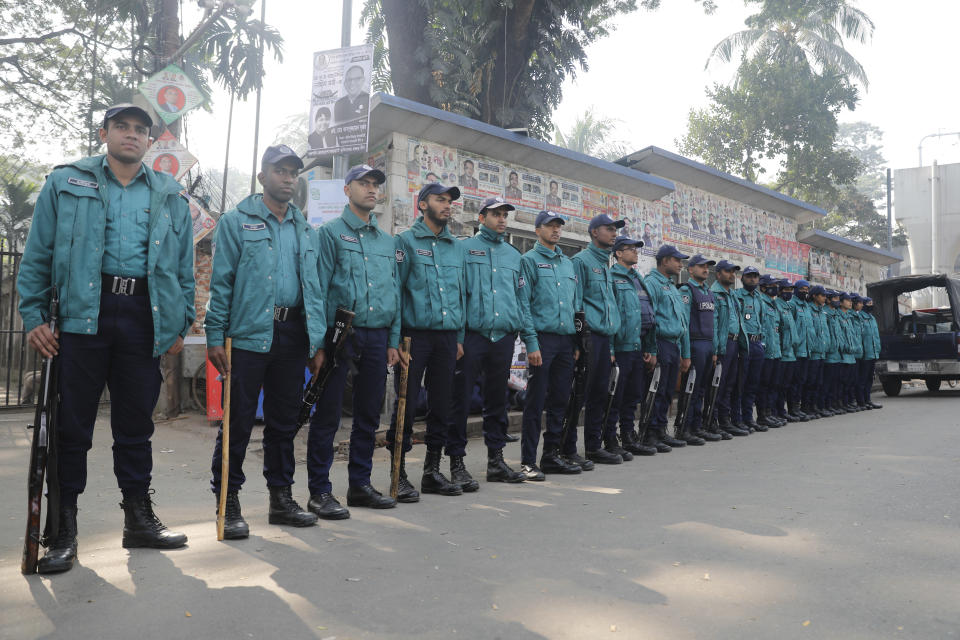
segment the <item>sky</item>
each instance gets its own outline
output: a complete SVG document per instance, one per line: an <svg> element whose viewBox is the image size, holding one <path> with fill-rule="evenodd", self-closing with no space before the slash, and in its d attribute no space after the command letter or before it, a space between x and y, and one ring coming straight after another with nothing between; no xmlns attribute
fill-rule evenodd
<svg viewBox="0 0 960 640"><path fill-rule="evenodd" d="M652 145L676 152L676 141L684 135L689 109L706 106L705 88L714 83L729 83L735 71L734 65L704 64L713 46L727 35L743 28L743 19L755 10L739 0L718 0L718 11L708 16L694 0L663 0L661 9L651 12L641 10L615 19L613 34L588 48L588 69L565 83L562 100L553 121L564 130L590 106L598 115L619 120L616 135L633 151ZM955 0L914 0L907 2L860 0L857 5L875 21L875 34L869 45L849 44L848 48L865 68L870 84L855 112L842 114L840 121L868 121L884 130L883 152L891 169L917 166L920 139L929 134L960 131L960 84L955 79L956 24L960 24L960 3ZM279 126L290 116L307 112L313 52L340 47L340 0L268 0L266 21L278 29L285 39L283 63L267 60L261 119L260 152L271 142ZM222 169L226 139L228 95L219 91L213 94L214 113L195 111L188 116L187 145L207 169ZM249 174L253 158L254 97L236 105L229 164ZM954 135L923 142L923 164L960 162L960 136ZM362 43L365 33L357 24L363 2L354 0L352 44ZM195 25L200 15L190 4L185 5L185 28Z"/></svg>

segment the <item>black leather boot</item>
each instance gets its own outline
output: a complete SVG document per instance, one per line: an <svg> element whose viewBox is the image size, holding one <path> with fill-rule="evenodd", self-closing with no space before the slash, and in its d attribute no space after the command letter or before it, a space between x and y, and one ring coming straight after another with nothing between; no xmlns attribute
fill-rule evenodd
<svg viewBox="0 0 960 640"><path fill-rule="evenodd" d="M437 494L449 496L457 496L462 495L463 491L459 485L452 483L441 473L440 468L442 453L440 450L432 450L428 449L425 458L421 483L421 492Z"/></svg>
<svg viewBox="0 0 960 640"><path fill-rule="evenodd" d="M38 560L37 572L41 574L50 574L63 572L72 568L76 559L77 549L77 505L66 506L61 504L59 510L59 529L55 537L46 540L47 550L44 556Z"/></svg>
<svg viewBox="0 0 960 640"><path fill-rule="evenodd" d="M868 405L873 409L882 409L882 405L878 403L872 401L868 401Z"/></svg>
<svg viewBox="0 0 960 640"><path fill-rule="evenodd" d="M723 439L719 432L709 431L706 429L701 429L695 432L696 436L707 442L717 442Z"/></svg>
<svg viewBox="0 0 960 640"><path fill-rule="evenodd" d="M641 443L644 446L655 449L656 453L666 453L672 451L672 447L660 441L657 433L653 428L649 428L643 436Z"/></svg>
<svg viewBox="0 0 960 640"><path fill-rule="evenodd" d="M268 487L269 493L269 508L268 523L273 524L283 524L298 527L305 527L315 525L318 517L313 513L306 511L293 499L291 485L279 487Z"/></svg>
<svg viewBox="0 0 960 640"><path fill-rule="evenodd" d="M650 456L656 454L656 448L652 446L648 446L640 442L637 433L632 429L623 433L623 448L634 455Z"/></svg>
<svg viewBox="0 0 960 640"><path fill-rule="evenodd" d="M687 443L683 440L670 436L667 431L667 427L663 427L659 430L658 437L661 442L673 448L683 448Z"/></svg>
<svg viewBox="0 0 960 640"><path fill-rule="evenodd" d="M618 436L614 434L605 439L604 450L612 454L621 456L622 461L629 461L633 460L633 454L621 446Z"/></svg>
<svg viewBox="0 0 960 640"><path fill-rule="evenodd" d="M348 519L350 516L349 510L342 506L333 494L328 492L323 492L311 495L308 502L308 510L323 519L332 520Z"/></svg>
<svg viewBox="0 0 960 640"><path fill-rule="evenodd" d="M408 478L405 468L405 453L401 455L400 462L397 497L397 501L401 503L415 503L419 501L420 495ZM391 478L394 471L393 456L391 451Z"/></svg>
<svg viewBox="0 0 960 640"><path fill-rule="evenodd" d="M479 489L479 484L468 471L464 463L464 456L450 456L450 462L451 482L460 486L461 490L465 493L474 492Z"/></svg>
<svg viewBox="0 0 960 640"><path fill-rule="evenodd" d="M728 427L724 427L721 424L721 430L733 436L738 437L749 436L750 432L746 424L741 422L735 423L731 422Z"/></svg>
<svg viewBox="0 0 960 640"><path fill-rule="evenodd" d="M768 424L766 422L765 417L765 410L758 408L756 410L757 416L756 420L746 422L747 426L757 432L765 432L769 430Z"/></svg>
<svg viewBox="0 0 960 640"><path fill-rule="evenodd" d="M699 437L686 425L679 434L680 439L684 441L687 445L694 446L702 446L705 444L705 440Z"/></svg>
<svg viewBox="0 0 960 640"><path fill-rule="evenodd" d="M228 490L225 507L224 516L224 539L246 539L249 535L249 526L242 516L238 492ZM219 516L219 491L215 495L217 503L217 513Z"/></svg>
<svg viewBox="0 0 960 640"><path fill-rule="evenodd" d="M580 467L582 471L589 471L595 468L594 462L588 459L585 459L575 452L568 454L561 454L561 455L567 463L576 465Z"/></svg>
<svg viewBox="0 0 960 640"><path fill-rule="evenodd" d="M173 532L167 529L153 512L151 498L149 493L145 493L132 497L126 497L120 505L123 509L125 514L125 521L122 542L123 548L137 548L142 547L166 549L183 547L186 543L188 538L185 534Z"/></svg>
<svg viewBox="0 0 960 640"><path fill-rule="evenodd" d="M489 482L519 483L524 482L524 477L522 473L514 470L504 461L502 449L488 449L488 459L486 479Z"/></svg>
<svg viewBox="0 0 960 640"><path fill-rule="evenodd" d="M353 485L349 486L347 494L347 502L348 506L355 506L376 509L386 509L395 507L397 501L389 496L385 496L375 489L370 483L363 485Z"/></svg>
<svg viewBox="0 0 960 640"><path fill-rule="evenodd" d="M559 450L555 448L543 451L540 463L540 468L544 474L562 474L567 475L578 474L582 472L582 468L577 464L568 460L559 454Z"/></svg>

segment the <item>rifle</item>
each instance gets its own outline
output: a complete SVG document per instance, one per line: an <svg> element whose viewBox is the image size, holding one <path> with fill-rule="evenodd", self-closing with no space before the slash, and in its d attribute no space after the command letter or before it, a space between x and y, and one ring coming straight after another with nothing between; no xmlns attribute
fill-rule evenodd
<svg viewBox="0 0 960 640"><path fill-rule="evenodd" d="M607 397L602 417L601 428L601 434L605 431L610 412L614 401L619 379L620 370L618 365L614 364L611 370L607 393Z"/></svg>
<svg viewBox="0 0 960 640"><path fill-rule="evenodd" d="M585 319L585 313L577 311L574 315L574 325L576 333L577 348L580 353L575 365L572 389L563 420L560 443L562 448L566 441L570 429L576 429L579 422L587 383L589 358L590 354L590 330Z"/></svg>
<svg viewBox="0 0 960 640"><path fill-rule="evenodd" d="M298 431L308 422L312 411L327 385L337 367L346 344L346 340L352 332L352 323L355 316L354 312L338 307L335 316L331 346L321 369L312 376L304 392L297 424Z"/></svg>
<svg viewBox="0 0 960 640"><path fill-rule="evenodd" d="M683 441L686 429L685 424L689 407L690 401L694 388L697 375L695 367L691 366L685 377L684 388L682 396L678 399L678 407L674 425L674 437Z"/></svg>
<svg viewBox="0 0 960 640"><path fill-rule="evenodd" d="M722 364L718 361L715 365L710 389L705 408L703 412L703 421L704 429L714 433L719 434L719 425L714 431L713 426L713 419L716 407L716 402L719 388L722 376Z"/></svg>
<svg viewBox="0 0 960 640"><path fill-rule="evenodd" d="M28 474L28 514L21 567L22 574L35 574L37 569L39 544L45 544L56 537L59 529L59 485L56 449L59 402L57 355L43 359L34 423ZM48 505L45 532L41 538L40 524L44 478L45 472L49 472ZM55 334L57 325L59 301L57 289L52 290L48 327Z"/></svg>
<svg viewBox="0 0 960 640"><path fill-rule="evenodd" d="M659 387L659 383L661 375L661 368L659 364L654 369L648 391L645 398L641 418L641 429L639 437L641 444L643 443L647 432L649 428L652 417L654 401Z"/></svg>
<svg viewBox="0 0 960 640"><path fill-rule="evenodd" d="M399 373L396 426L393 450L393 462L391 474L391 481L389 495L396 500L398 494L400 468L403 452L403 442L407 396L408 376L408 366L403 366L401 358ZM404 337L401 349L401 355L405 354L410 355L411 337Z"/></svg>

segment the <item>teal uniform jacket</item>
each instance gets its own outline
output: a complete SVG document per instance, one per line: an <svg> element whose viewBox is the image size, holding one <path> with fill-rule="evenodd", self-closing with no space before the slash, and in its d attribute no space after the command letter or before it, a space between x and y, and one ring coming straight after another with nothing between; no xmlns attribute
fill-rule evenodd
<svg viewBox="0 0 960 640"><path fill-rule="evenodd" d="M809 345L813 329L811 303L803 301L794 297L788 302L796 326L799 343L795 346L795 356L798 358L809 358Z"/></svg>
<svg viewBox="0 0 960 640"><path fill-rule="evenodd" d="M355 312L353 326L371 329L389 328L388 348L398 348L400 329L400 296L397 284L397 266L395 241L393 236L379 228L376 214L371 212L368 222L364 222L346 205L341 216L321 226L314 235L321 297L325 306L325 328L333 327L337 308L343 308Z"/></svg>
<svg viewBox="0 0 960 640"><path fill-rule="evenodd" d="M843 359L842 355L846 349L846 332L841 323L840 311L832 306L826 306L826 313L830 339L825 360L828 363L840 363Z"/></svg>
<svg viewBox="0 0 960 640"><path fill-rule="evenodd" d="M620 325L620 315L614 293L609 263L611 252L591 244L573 256L572 261L582 287L582 302L587 324L592 333L607 336L615 336Z"/></svg>
<svg viewBox="0 0 960 640"><path fill-rule="evenodd" d="M862 328L863 360L875 360L879 358L881 347L881 343L876 318L868 312L861 310Z"/></svg>
<svg viewBox="0 0 960 640"><path fill-rule="evenodd" d="M223 346L226 337L232 337L234 347L253 352L270 352L274 330L274 314L280 269L280 239L277 225L269 224L266 217L274 215L265 207L261 193L247 197L234 209L220 217L215 231L213 265L210 283L210 298L205 319L205 328L208 347ZM324 302L320 292L314 234L301 211L291 203L289 207L297 241L296 256L300 271L300 289L303 305L303 314L309 340L309 356L313 356L318 348L322 348L325 329Z"/></svg>
<svg viewBox="0 0 960 640"><path fill-rule="evenodd" d="M57 288L59 296L59 329L66 333L95 334L98 329L108 193L103 156L95 156L58 167L51 172L39 194L18 275L19 310L26 332L47 321L52 285ZM185 335L195 319L192 221L186 201L178 195L183 187L170 177L144 166L145 179L150 189L147 243L147 276L154 335L153 357L159 357Z"/></svg>
<svg viewBox="0 0 960 640"><path fill-rule="evenodd" d="M710 289L716 299L715 318L715 328L718 334L718 354L723 356L726 352L727 341L728 335L733 334L738 341L742 339L741 318L738 308L738 303L733 290L729 291L719 283L715 281Z"/></svg>
<svg viewBox="0 0 960 640"><path fill-rule="evenodd" d="M845 312L848 319L847 325L849 350L850 355L856 360L861 359L863 354L862 333L862 319L858 311L849 310Z"/></svg>
<svg viewBox="0 0 960 640"><path fill-rule="evenodd" d="M678 287L681 294L681 298L687 308L687 320L688 332L690 327L690 317L692 310L692 297L689 291L689 287L696 287L704 294L711 292L705 284L699 285L692 279ZM724 332L722 340L724 347L722 352L720 347L721 335L718 326L716 302L715 303L713 317L713 328L712 355L718 355L725 352L726 335Z"/></svg>
<svg viewBox="0 0 960 640"><path fill-rule="evenodd" d="M782 320L773 298L763 293L760 298L760 304L762 307L763 333L764 337L765 355L764 359L780 359L782 355L781 348L781 328Z"/></svg>
<svg viewBox="0 0 960 640"><path fill-rule="evenodd" d="M654 268L646 277L644 281L648 292L653 303L657 327L657 339L668 341L678 344L681 358L690 359L689 318L688 305L684 304L681 294L671 280Z"/></svg>
<svg viewBox="0 0 960 640"><path fill-rule="evenodd" d="M742 329L744 333L741 348L748 349L748 335L763 335L764 308L760 300L766 296L761 293L757 287L752 293L743 288L734 291L733 295L739 303L739 311Z"/></svg>
<svg viewBox="0 0 960 640"><path fill-rule="evenodd" d="M475 236L461 241L465 258L466 298L466 328L480 334L494 343L507 335L518 333L524 327L518 299L521 277L521 253L506 241L503 234L499 234L482 225Z"/></svg>
<svg viewBox="0 0 960 640"><path fill-rule="evenodd" d="M421 215L410 229L396 236L396 258L398 266L398 284L401 296L402 327L406 329L425 330L452 330L462 332L464 325L464 312L466 295L462 246L445 226L438 236L428 228Z"/></svg>
<svg viewBox="0 0 960 640"><path fill-rule="evenodd" d="M643 327L642 323L640 295L649 297L644 286L643 279L635 269L625 267L617 263L611 269L613 288L620 316L620 327L613 340L614 352L641 352L657 355L655 326ZM647 333L641 337L644 329Z"/></svg>
<svg viewBox="0 0 960 640"><path fill-rule="evenodd" d="M830 334L827 322L827 305L820 306L810 302L809 306L811 322L811 330L808 334L807 342L808 350L808 358L812 360L823 360L825 357L830 345Z"/></svg>
<svg viewBox="0 0 960 640"><path fill-rule="evenodd" d="M539 242L521 257L522 282L519 287L519 299L524 326L521 337L527 349L528 354L539 350L537 332L571 335L575 333L574 312L582 306L582 292L572 261L558 249L550 250Z"/></svg>
<svg viewBox="0 0 960 640"><path fill-rule="evenodd" d="M788 302L778 297L773 301L780 315L781 325L780 338L781 336L781 360L784 362L795 362L797 358L796 353L797 348L801 339L800 333L794 319L792 305Z"/></svg>

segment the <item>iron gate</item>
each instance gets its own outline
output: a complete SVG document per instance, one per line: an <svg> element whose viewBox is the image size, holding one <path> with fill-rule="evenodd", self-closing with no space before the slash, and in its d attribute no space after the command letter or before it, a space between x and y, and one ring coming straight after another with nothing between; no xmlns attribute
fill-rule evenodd
<svg viewBox="0 0 960 640"><path fill-rule="evenodd" d="M28 346L22 322L17 308L19 300L16 289L16 282L22 253L4 244L4 248L0 252L0 408L22 407L33 405L36 388L35 380L39 373L41 361L38 355Z"/></svg>

